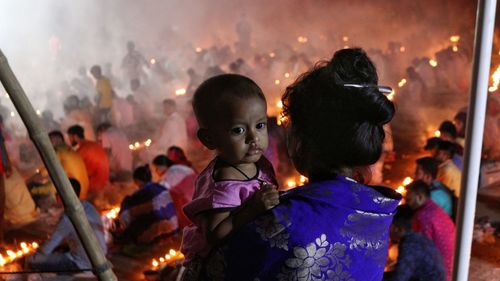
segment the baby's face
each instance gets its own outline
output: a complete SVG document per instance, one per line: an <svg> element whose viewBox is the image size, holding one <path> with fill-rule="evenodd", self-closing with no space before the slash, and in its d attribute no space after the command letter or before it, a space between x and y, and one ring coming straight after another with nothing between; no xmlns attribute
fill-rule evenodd
<svg viewBox="0 0 500 281"><path fill-rule="evenodd" d="M253 163L258 161L267 148L268 144L268 140L266 108L266 102L256 97L251 98L232 98L224 103L225 105L219 114L217 125L213 133L218 154L222 159L234 165Z"/></svg>

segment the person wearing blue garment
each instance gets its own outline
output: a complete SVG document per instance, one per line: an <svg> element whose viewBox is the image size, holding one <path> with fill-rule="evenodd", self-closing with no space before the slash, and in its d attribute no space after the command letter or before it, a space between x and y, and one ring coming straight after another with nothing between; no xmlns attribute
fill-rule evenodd
<svg viewBox="0 0 500 281"><path fill-rule="evenodd" d="M142 244L146 244L154 242L160 239L168 237L173 234L178 230L178 222L173 202L167 189L163 186L157 183L152 182L152 176L148 165L137 167L133 174L134 182L140 189L131 195L124 198L121 204L121 209L119 215L119 223L120 233L118 233L118 237L121 242L130 242Z"/></svg>
<svg viewBox="0 0 500 281"><path fill-rule="evenodd" d="M383 94L388 88L379 86L375 67L362 49L344 49L335 53L332 60L318 64L289 87L282 98L288 141L288 152L297 170L309 179L309 183L281 194L279 204L240 229L213 249L203 269L201 280L351 280L378 281L382 279L389 238L389 227L401 196L391 189L364 185L362 180L367 175L358 176L379 159L385 134L383 128L394 116L395 110L393 103Z"/></svg>
<svg viewBox="0 0 500 281"><path fill-rule="evenodd" d="M412 222L413 210L407 205L402 205L398 207L390 228L390 236L392 241L398 244L398 257L394 271L384 274L384 281L446 281L446 273L441 255L432 241L424 235L412 231Z"/></svg>
<svg viewBox="0 0 500 281"><path fill-rule="evenodd" d="M414 176L415 180L421 180L430 186L431 190L431 199L447 213L450 217L454 217L454 204L457 200L453 193L451 189L440 182L436 180L439 165L437 161L431 157L424 157L416 160L417 165Z"/></svg>

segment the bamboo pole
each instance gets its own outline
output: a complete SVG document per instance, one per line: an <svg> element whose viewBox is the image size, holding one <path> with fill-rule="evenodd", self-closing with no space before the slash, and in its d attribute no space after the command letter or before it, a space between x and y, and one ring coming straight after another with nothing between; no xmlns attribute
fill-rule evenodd
<svg viewBox="0 0 500 281"><path fill-rule="evenodd" d="M91 227L87 219L81 203L72 188L68 178L59 161L48 137L47 133L15 75L9 65L7 59L0 49L0 79L10 98L28 130L31 139L35 145L44 163L64 205L65 211L73 225L91 262L94 273L100 281L113 281L118 280L111 269L111 265L106 259Z"/></svg>
<svg viewBox="0 0 500 281"><path fill-rule="evenodd" d="M491 58L496 8L496 0L479 0L477 12L473 66L472 70L471 91L466 132L466 139L464 154L464 163L462 176L461 189L457 219L454 264L453 280L464 281L468 280L469 267L473 232L473 228L477 196L481 159L481 155L486 109Z"/></svg>

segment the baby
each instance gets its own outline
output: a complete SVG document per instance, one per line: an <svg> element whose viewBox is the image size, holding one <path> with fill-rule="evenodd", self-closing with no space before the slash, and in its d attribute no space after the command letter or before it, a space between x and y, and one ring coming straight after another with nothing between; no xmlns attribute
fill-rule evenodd
<svg viewBox="0 0 500 281"><path fill-rule="evenodd" d="M208 149L216 150L217 155L198 177L192 202L185 206L184 211L194 225L184 230L182 250L186 258L186 273L183 280L195 280L204 257L213 246L225 238L236 229L251 221L260 214L280 203L272 164L263 155L268 145L267 120L266 114L267 108L265 97L257 84L247 77L233 74L224 74L208 79L196 90L193 100L193 108L200 127L197 134L199 139Z"/></svg>

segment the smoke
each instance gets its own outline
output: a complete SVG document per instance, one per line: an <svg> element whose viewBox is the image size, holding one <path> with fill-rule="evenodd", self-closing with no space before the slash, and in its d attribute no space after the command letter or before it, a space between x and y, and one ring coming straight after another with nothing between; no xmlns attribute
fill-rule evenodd
<svg viewBox="0 0 500 281"><path fill-rule="evenodd" d="M255 0L251 1L233 0L164 0L107 0L70 1L52 0L37 1L23 0L2 0L0 8L0 47L8 58L13 68L35 107L41 110L49 108L59 117L63 115L62 102L67 95L62 84L78 76L78 68L82 66L88 68L95 64L111 64L113 73L120 78L123 74L120 65L126 53L126 41L134 41L138 50L149 60L164 63L174 78L167 87L155 87L157 97L174 96L175 88L187 86L188 80L185 71L192 66L199 73L204 73L206 65L197 64L196 48L209 49L214 46L221 48L228 45L234 52L234 45L238 38L235 25L242 21L247 21L251 29L251 54L235 53L231 58L243 57L252 67L254 54L267 54L275 52L282 65L273 67L270 71L271 75L255 73L255 78L265 90L272 108L283 90L299 74L307 69L314 61L331 57L335 50L348 46L361 46L373 55L381 76L381 82L395 87L400 79L406 76L406 70L416 58L434 58L437 51L450 47L449 36L456 34L461 35L460 48L471 54L476 1L432 1L308 0ZM295 69L289 69L288 53L305 54L309 63L304 63ZM402 51L395 61L380 59L376 55L390 52L392 47ZM7 98L2 94L1 104L12 108ZM128 82L124 81L120 94L126 95ZM286 77L282 77L286 73L293 73ZM227 65L222 68L227 71Z"/></svg>

